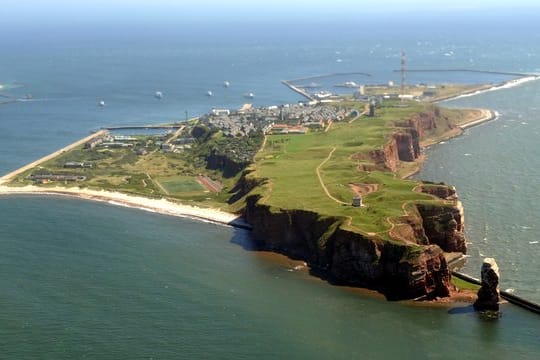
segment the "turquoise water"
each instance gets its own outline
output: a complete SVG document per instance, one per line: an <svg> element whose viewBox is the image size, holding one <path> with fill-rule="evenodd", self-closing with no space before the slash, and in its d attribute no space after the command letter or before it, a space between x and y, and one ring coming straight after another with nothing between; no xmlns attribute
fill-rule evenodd
<svg viewBox="0 0 540 360"><path fill-rule="evenodd" d="M346 359L362 357L382 359L402 355L421 358L455 358L466 352L468 358L501 358L534 359L539 350L537 317L512 306L503 306L504 316L498 321L483 321L465 305L450 310L446 308L422 308L386 302L342 288L331 286L300 271L290 271L292 266L287 260L277 261L263 254L249 251L249 235L243 231L103 204L55 198L9 197L0 199L0 250L2 254L0 265L0 346L3 358L97 358L101 359L164 358L295 358Z"/></svg>
<svg viewBox="0 0 540 360"><path fill-rule="evenodd" d="M0 358L97 358L101 359L164 358L357 358L386 359L392 357L444 359L466 358L537 359L540 353L540 318L510 305L503 305L503 317L496 322L482 320L464 304L451 308L424 308L389 302L345 288L335 287L294 268L293 261L249 250L250 236L244 231L130 209L63 198L37 197L1 197L0 208ZM456 28L434 23L373 33L379 24L367 22L304 27L288 24L252 27L208 25L186 28L156 23L150 28L140 26L56 29L0 29L0 83L24 85L1 92L16 98L31 92L33 100L0 106L0 172L5 173L57 149L102 126L177 120L218 107L240 107L245 92L255 92L255 107L301 100L278 80L331 72L361 71L373 73L372 82L396 81L400 50L406 47L411 67L466 67L513 71L539 71L540 55L538 35L515 24L512 34L489 21L470 36L470 28ZM539 82L520 87L463 99L448 105L491 107L503 113L499 120L467 131L466 135L434 148L422 177L456 184L465 206L471 254L466 270L476 276L481 254L497 257L505 286L539 301L537 249L535 242L538 183L537 110ZM411 75L409 81L452 81L474 82L470 74L453 74L447 79L438 74ZM165 93L162 102L153 97L155 90ZM481 76L477 79L490 82L501 79ZM221 86L224 80L232 82L228 91ZM108 103L104 109L96 105L101 99ZM204 95L209 89L216 94L210 99Z"/></svg>

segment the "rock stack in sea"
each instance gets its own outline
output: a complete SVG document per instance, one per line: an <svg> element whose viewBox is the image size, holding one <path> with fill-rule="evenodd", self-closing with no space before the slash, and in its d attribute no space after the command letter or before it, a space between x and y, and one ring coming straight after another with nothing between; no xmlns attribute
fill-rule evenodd
<svg viewBox="0 0 540 360"><path fill-rule="evenodd" d="M478 298L474 304L474 308L479 311L499 311L499 270L497 264L493 258L485 258L481 270L481 287L478 292Z"/></svg>

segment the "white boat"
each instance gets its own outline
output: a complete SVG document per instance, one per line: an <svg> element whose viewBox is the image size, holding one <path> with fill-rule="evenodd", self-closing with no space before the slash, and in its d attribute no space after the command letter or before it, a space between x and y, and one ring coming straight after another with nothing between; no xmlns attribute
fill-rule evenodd
<svg viewBox="0 0 540 360"><path fill-rule="evenodd" d="M314 94L313 95L317 100L321 100L326 99L332 96L332 93L331 93L327 91L321 91Z"/></svg>
<svg viewBox="0 0 540 360"><path fill-rule="evenodd" d="M213 96L213 95L212 91L207 91L206 95L209 97Z"/></svg>
<svg viewBox="0 0 540 360"><path fill-rule="evenodd" d="M227 88L230 86L230 82L228 81L224 81L223 85L226 89Z"/></svg>
<svg viewBox="0 0 540 360"><path fill-rule="evenodd" d="M156 91L154 96L156 97L154 98L161 99L163 98L163 93L160 91Z"/></svg>
<svg viewBox="0 0 540 360"><path fill-rule="evenodd" d="M250 92L246 93L244 95L245 98L252 99L254 98L254 93Z"/></svg>
<svg viewBox="0 0 540 360"><path fill-rule="evenodd" d="M102 100L101 101L100 100L98 104L100 107L104 107L106 105L104 101Z"/></svg>

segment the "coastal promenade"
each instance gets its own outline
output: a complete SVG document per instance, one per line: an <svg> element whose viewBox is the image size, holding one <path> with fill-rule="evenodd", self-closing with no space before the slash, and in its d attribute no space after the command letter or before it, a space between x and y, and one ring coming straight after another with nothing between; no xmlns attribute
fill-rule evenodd
<svg viewBox="0 0 540 360"><path fill-rule="evenodd" d="M493 120L497 118L497 113L491 110L485 109L479 109L481 112L481 116L477 119L458 126L460 129L464 130L471 127L479 125L485 122Z"/></svg>
<svg viewBox="0 0 540 360"><path fill-rule="evenodd" d="M79 140L56 151L24 166L5 175L0 178L0 185L4 184L12 180L16 176L47 161L52 159L58 156L63 153L71 150L97 137L102 136L107 133L107 130L100 130L84 138Z"/></svg>

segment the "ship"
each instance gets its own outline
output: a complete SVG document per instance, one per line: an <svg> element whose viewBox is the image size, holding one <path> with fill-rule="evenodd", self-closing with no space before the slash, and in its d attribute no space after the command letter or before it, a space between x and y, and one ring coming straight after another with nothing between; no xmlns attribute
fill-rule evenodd
<svg viewBox="0 0 540 360"><path fill-rule="evenodd" d="M228 81L224 81L223 85L226 89L227 88L230 86L230 82Z"/></svg>
<svg viewBox="0 0 540 360"><path fill-rule="evenodd" d="M206 95L209 97L213 96L213 95L212 91L207 91Z"/></svg>
<svg viewBox="0 0 540 360"><path fill-rule="evenodd" d="M244 97L248 99L253 99L254 97L254 93L250 92L246 93L245 92Z"/></svg>
<svg viewBox="0 0 540 360"><path fill-rule="evenodd" d="M321 100L326 99L332 96L332 93L331 93L327 91L321 91L314 94L313 93L313 97L317 99L317 100Z"/></svg>
<svg viewBox="0 0 540 360"><path fill-rule="evenodd" d="M156 91L154 96L156 97L154 98L161 99L163 98L163 93L160 91Z"/></svg>

